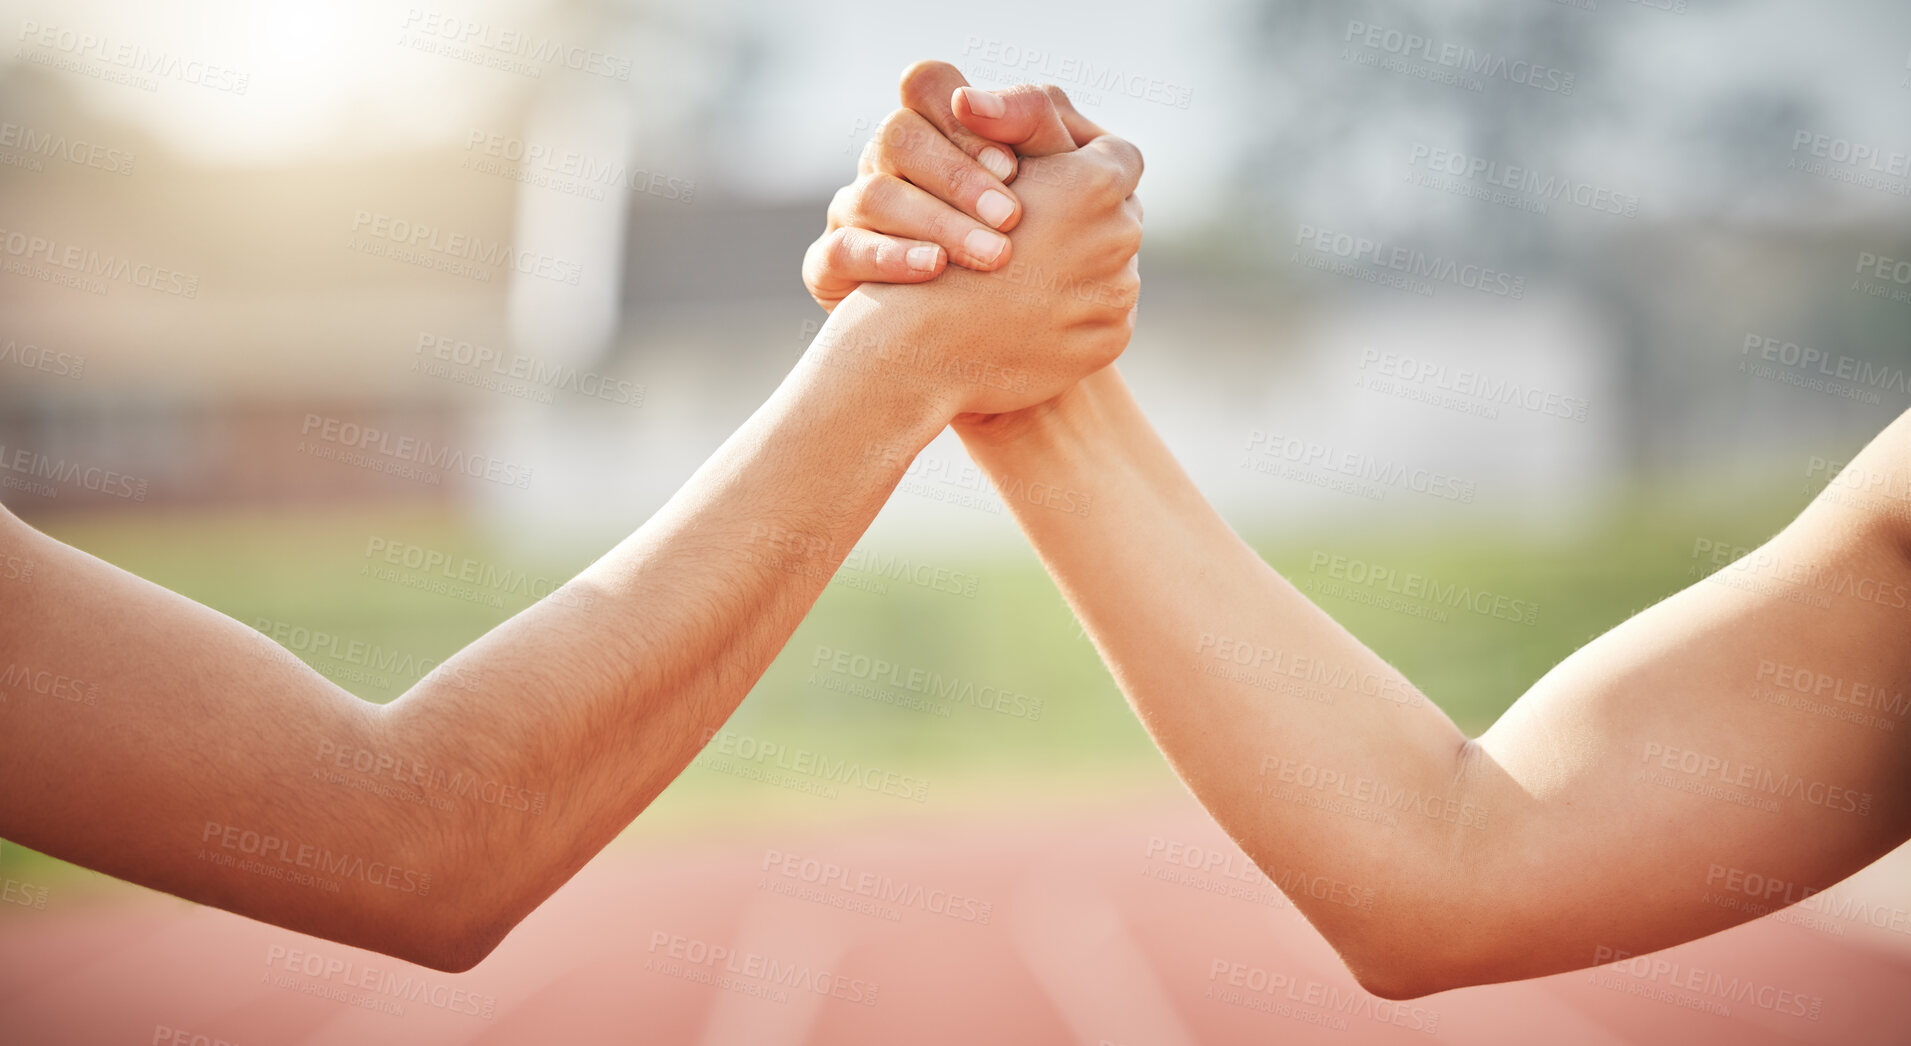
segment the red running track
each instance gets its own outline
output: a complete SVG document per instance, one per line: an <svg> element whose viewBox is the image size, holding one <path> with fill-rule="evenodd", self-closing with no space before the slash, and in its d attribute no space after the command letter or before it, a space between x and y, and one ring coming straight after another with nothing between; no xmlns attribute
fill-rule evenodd
<svg viewBox="0 0 1911 1046"><path fill-rule="evenodd" d="M451 1044L466 1043L978 1044L1405 1043L1523 1044L1900 1043L1911 1041L1911 935L1865 925L1873 908L1760 922L1658 955L1666 967L1583 972L1390 1004L1361 992L1323 941L1191 803L1171 803L1116 816L1105 811L1002 824L865 829L756 828L745 842L664 844L625 839L600 856L471 973L450 976L125 886L97 900L12 911L0 923L0 1039L7 1043ZM1738 1001L1670 985L1700 970L1755 987ZM1816 1016L1782 1012L1795 999L1811 1000Z"/></svg>

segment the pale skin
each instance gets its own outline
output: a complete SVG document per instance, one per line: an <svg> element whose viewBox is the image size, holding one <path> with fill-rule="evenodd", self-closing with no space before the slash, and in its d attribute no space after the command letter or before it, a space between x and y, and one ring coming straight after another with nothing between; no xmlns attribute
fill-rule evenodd
<svg viewBox="0 0 1911 1046"><path fill-rule="evenodd" d="M1836 884L1911 837L1911 751L1901 697L1911 686L1911 417L1900 417L1849 463L1839 481L1760 549L1603 634L1549 671L1480 738L1470 739L1406 679L1267 565L1206 502L1148 422L1114 366L1031 408L957 425L972 458L1001 485L1042 483L1089 497L1086 517L1004 497L1150 734L1196 798L1336 948L1363 987L1391 999L1561 972L1667 947L1727 928ZM922 70L911 104L973 157L991 140L1044 152L1068 147L1031 129L1079 121L1055 88L1002 91L1002 114L983 118L958 72L946 66ZM892 217L844 213L841 220L880 241ZM881 276L869 267L821 274L824 288Z"/></svg>
<svg viewBox="0 0 1911 1046"><path fill-rule="evenodd" d="M639 814L682 771L758 680L918 453L951 419L1011 411L1050 397L1113 360L1127 343L1138 281L1129 262L1140 242L1139 209L1131 200L1142 159L1128 143L1106 136L1075 153L1046 159L1015 197L1014 244L1021 257L1107 289L1111 302L1087 303L981 272L950 271L930 286L847 289L809 351L775 393L655 516L558 591L474 641L388 706L359 701L241 623L61 543L0 511L0 670L10 681L0 720L0 836L92 869L281 926L451 971L468 969ZM433 772L480 782L480 793L439 809L369 789L409 782L429 796ZM237 866L244 859L288 875L272 878ZM336 892L296 880L302 874L334 880ZM362 753L378 771L351 770ZM1021 221L1025 201L1043 217Z"/></svg>

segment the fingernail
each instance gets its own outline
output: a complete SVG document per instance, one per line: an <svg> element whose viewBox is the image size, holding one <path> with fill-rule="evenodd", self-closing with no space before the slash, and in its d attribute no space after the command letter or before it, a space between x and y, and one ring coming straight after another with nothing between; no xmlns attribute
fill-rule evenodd
<svg viewBox="0 0 1911 1046"><path fill-rule="evenodd" d="M977 210L980 217L991 226L1000 228L1014 212L1013 202L1004 193L990 188L980 195L977 204Z"/></svg>
<svg viewBox="0 0 1911 1046"><path fill-rule="evenodd" d="M966 250L980 262L991 263L999 256L1007 243L1006 238L996 233L978 229L970 231L964 242Z"/></svg>
<svg viewBox="0 0 1911 1046"><path fill-rule="evenodd" d="M936 267L938 248L934 246L917 246L906 250L906 262L911 269L922 271L930 271Z"/></svg>
<svg viewBox="0 0 1911 1046"><path fill-rule="evenodd" d="M1006 104L1002 99L989 92L966 86L959 89L971 110L977 115L986 118L999 118L1006 113Z"/></svg>
<svg viewBox="0 0 1911 1046"><path fill-rule="evenodd" d="M1006 180L1013 173L1014 165L1007 153L995 147L987 147L978 156L978 161L998 179Z"/></svg>

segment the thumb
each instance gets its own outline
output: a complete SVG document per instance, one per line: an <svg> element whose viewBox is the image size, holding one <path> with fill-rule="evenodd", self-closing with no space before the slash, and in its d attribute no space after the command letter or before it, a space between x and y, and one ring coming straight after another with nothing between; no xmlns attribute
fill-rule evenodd
<svg viewBox="0 0 1911 1046"><path fill-rule="evenodd" d="M962 124L982 137L1013 146L1019 155L1033 157L1073 151L1078 145L1103 133L1099 128L1076 112L1060 88L1019 85L994 92L966 86L955 89L950 104Z"/></svg>

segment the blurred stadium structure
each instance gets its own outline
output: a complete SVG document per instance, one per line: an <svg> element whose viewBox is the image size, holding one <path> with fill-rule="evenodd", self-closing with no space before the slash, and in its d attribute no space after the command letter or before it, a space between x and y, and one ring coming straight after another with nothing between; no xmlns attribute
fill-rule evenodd
<svg viewBox="0 0 1911 1046"><path fill-rule="evenodd" d="M1370 511L1372 499L1267 479L1238 461L1247 445L1448 474L1478 489L1471 507L1426 502L1425 511L1584 512L1629 477L1836 451L1909 405L1906 286L1871 275L1887 298L1865 296L1861 259L1905 257L1911 15L1896 5L1606 3L1408 7L1310 2L1097 8L1093 15L993 10L998 36L953 31L928 7L566 4L413 8L271 5L186 21L104 5L14 6L4 76L7 234L81 251L78 269L12 250L0 293L8 342L85 362L83 381L15 364L0 389L0 436L57 466L106 464L147 481L147 501L230 504L394 498L460 502L506 517L638 514L654 506L773 384L821 317L802 295L795 268L831 189L851 176L857 142L892 105L894 71L916 54L950 57L981 83L1052 79L1150 155L1146 318L1127 364L1200 481L1231 509L1276 521ZM451 474L435 485L315 459L299 449L313 414L531 471L528 489ZM1784 384L1824 369L1775 365L1776 380L1740 372L1766 337L1857 363L1833 395ZM119 40L137 41L144 61L224 70L244 91L173 77L111 83ZM86 272L121 260L185 275L191 296ZM18 508L114 507L117 498L69 482ZM595 68L537 59L537 42L587 42Z"/></svg>

